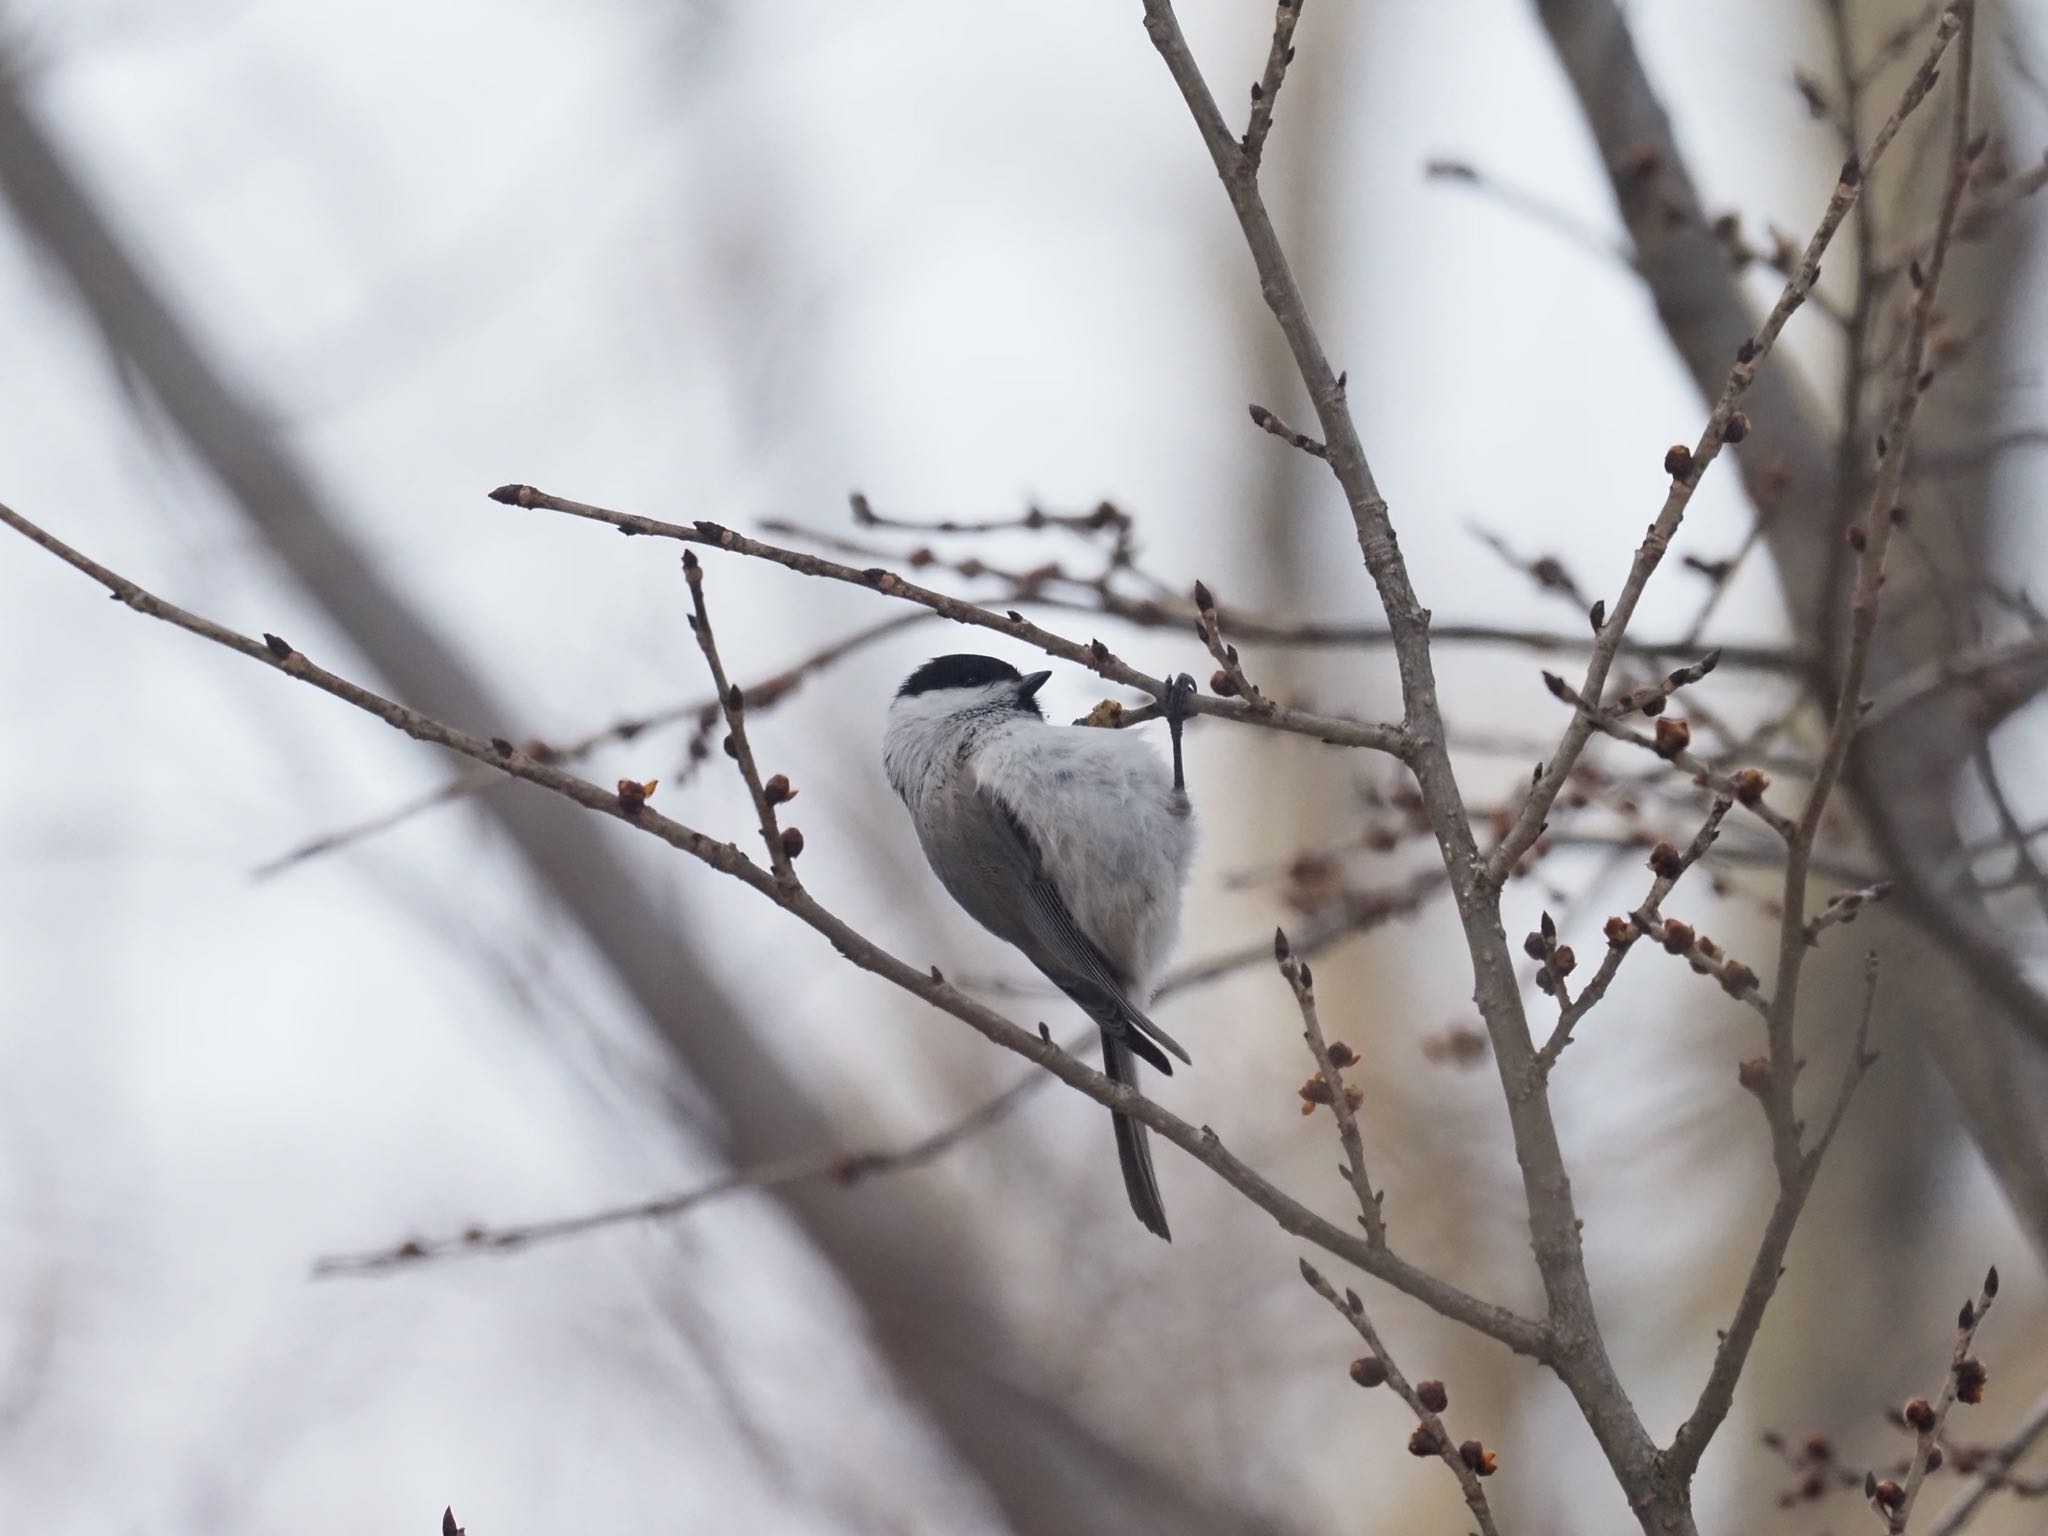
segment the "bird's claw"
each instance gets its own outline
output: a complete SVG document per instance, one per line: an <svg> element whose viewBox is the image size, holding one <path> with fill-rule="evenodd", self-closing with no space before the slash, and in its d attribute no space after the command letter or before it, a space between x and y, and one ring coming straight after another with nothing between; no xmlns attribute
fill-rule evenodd
<svg viewBox="0 0 2048 1536"><path fill-rule="evenodd" d="M1169 722L1178 725L1188 717L1189 711L1188 704L1198 691L1196 680L1190 674L1182 673L1168 681L1162 705L1165 716Z"/></svg>

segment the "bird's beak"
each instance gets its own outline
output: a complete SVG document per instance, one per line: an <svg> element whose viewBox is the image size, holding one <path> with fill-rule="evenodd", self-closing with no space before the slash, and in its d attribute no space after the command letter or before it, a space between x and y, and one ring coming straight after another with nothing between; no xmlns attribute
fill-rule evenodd
<svg viewBox="0 0 2048 1536"><path fill-rule="evenodd" d="M1024 676L1019 684L1017 696L1020 703L1030 701L1051 676L1051 671L1041 671Z"/></svg>

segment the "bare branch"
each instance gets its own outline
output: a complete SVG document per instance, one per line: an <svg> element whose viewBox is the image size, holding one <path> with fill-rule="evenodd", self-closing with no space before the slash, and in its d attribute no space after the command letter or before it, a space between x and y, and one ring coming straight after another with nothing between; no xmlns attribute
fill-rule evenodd
<svg viewBox="0 0 2048 1536"><path fill-rule="evenodd" d="M1446 871L1473 967L1474 992L1502 1086L1531 1228L1532 1248L1546 1293L1548 1332L1557 1345L1551 1360L1645 1521L1661 1520L1675 1531L1692 1523L1684 1493L1661 1481L1656 1450L1612 1364L1599 1328L1584 1260L1581 1226L1547 1094L1519 1092L1535 1053L1514 967L1497 914L1498 883L1482 878L1484 866L1450 758L1430 648L1430 619L1412 584L1389 514L1349 411L1344 378L1330 365L1259 189L1256 172L1229 131L1179 26L1171 0L1144 0L1145 27L1193 118L1240 227L1260 281L1260 292L1286 340L1323 432L1331 470L1345 497L1362 557L1387 616L1405 711L1406 763L1413 774Z"/></svg>
<svg viewBox="0 0 2048 1536"><path fill-rule="evenodd" d="M627 534L664 538L720 549L777 564L799 573L843 582L917 604L950 619L1003 634L1161 700L1165 694L1165 680L1143 673L1116 658L1100 640L1084 645L1047 631L1015 614L1003 614L918 585L880 567L863 570L759 541L709 521L678 525L569 500L522 485L504 485L491 493L491 498L507 505L550 510L614 526ZM1188 701L1189 712L1262 725L1339 745L1366 747L1400 757L1410 750L1405 729L1285 708L1260 711L1244 700L1197 695Z"/></svg>
<svg viewBox="0 0 2048 1536"><path fill-rule="evenodd" d="M1523 1354L1546 1358L1552 1346L1545 1326L1478 1298L1314 1214L1226 1149L1213 1129L1195 1127L1127 1086L1112 1082L1043 1036L986 1007L930 970L922 970L877 946L825 908L802 885L785 885L734 847L665 816L643 800L608 791L499 742L473 735L389 700L318 666L279 637L254 640L166 602L60 541L2 503L0 521L100 584L129 607L267 665L375 716L405 734L499 769L643 831L767 897L825 938L846 960L962 1021L984 1037L1043 1068L1091 1100L1141 1121L1261 1207L1285 1232L1304 1238L1447 1316Z"/></svg>

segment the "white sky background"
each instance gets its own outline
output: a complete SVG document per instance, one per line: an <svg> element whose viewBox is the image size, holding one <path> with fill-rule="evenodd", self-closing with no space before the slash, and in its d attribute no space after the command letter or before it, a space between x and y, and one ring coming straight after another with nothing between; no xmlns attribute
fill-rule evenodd
<svg viewBox="0 0 2048 1536"><path fill-rule="evenodd" d="M1245 422L1255 362L1240 316L1252 274L1193 128L1128 3L624 5L43 3L4 12L39 74L36 97L132 240L320 470L385 568L529 711L502 733L555 735L703 691L672 549L483 500L507 479L660 516L842 524L850 487L911 516L1121 503L1173 581L1226 571L1246 503L1286 451ZM473 1531L860 1529L848 1505L914 1478L906 1529L987 1529L972 1491L934 1486L916 1430L883 1407L835 1301L764 1203L733 1203L680 1228L369 1283L308 1283L314 1253L654 1192L705 1168L671 1130L629 1012L466 812L441 813L366 848L259 884L253 864L440 780L446 762L332 701L135 617L23 543L0 562L0 1383L0 1506L6 1526L52 1533L427 1530L448 1501ZM1333 203L1344 277L1319 314L1423 594L1439 616L1570 623L1463 532L1477 519L1607 591L1663 491L1662 446L1695 436L1703 413L1626 272L1421 171L1432 155L1465 157L1613 228L1605 187L1526 4L1389 5L1347 71ZM189 467L135 420L62 289L13 236L0 239L0 497L171 600L350 670L348 653ZM631 850L858 1128L914 1134L1008 1073L697 867ZM813 889L898 952L997 971L1003 962L955 913L869 894L868 872L917 875L907 831L882 794L875 742L888 689L944 637L933 627L875 648L757 728L765 755L797 779ZM1833 164L1785 79L1778 7L1644 0L1630 10L1710 193L1803 231ZM731 669L756 676L875 613L873 600L714 559L711 594ZM1337 1339L1301 1309L1245 1324L1271 1349L1258 1390L1312 1394L1277 1414L1351 1448L1358 1428ZM997 1137L1063 1146L1058 1180L1007 1197L1121 1206L1103 1125L1049 1092ZM1187 3L1196 49L1232 112L1262 59L1269 7ZM1522 658L1445 664L1458 717L1555 724ZM1334 488L1310 508L1327 576L1302 613L1375 613ZM1746 526L1733 475L1716 472L1687 520L1687 548L1726 553ZM1266 930L1271 907L1205 896L1186 951L1201 954ZM747 808L716 771L665 808L743 839ZM1390 709L1391 669L1381 657L1326 670L1333 705ZM1595 1164L1587 1184L1614 1197L1589 1239L1605 1262L1648 1194ZM1768 574L1755 566L1724 611L1722 638L1774 635ZM1593 1076L1566 1102L1577 1147L1626 1122ZM1205 670L1191 640L1162 634L1113 642L1152 670ZM1292 1246L1233 1211L1239 1265L1291 1270ZM1451 1018L1467 985L1422 927L1413 959ZM1233 1082L1191 1072L1168 1095L1191 1119L1217 1118ZM606 759L593 775L670 776L668 737ZM1679 1264L1706 1236L1667 1214L1641 1263ZM1188 1241L1126 1261L1157 1296ZM733 1432L714 1358L770 1443ZM1207 1212L1194 1170L1168 1166L1168 1202ZM1052 711L1076 714L1095 693L1062 671ZM1221 1052L1233 1021L1212 1009L1189 1042ZM1057 1288L1065 1256L1029 1252L1024 1271ZM1298 70L1325 69L1310 8ZM1676 1411L1678 1378L1645 1384L1660 1413ZM1268 161L1295 150L1284 100ZM1592 1464L1568 1441L1556 1479Z"/></svg>

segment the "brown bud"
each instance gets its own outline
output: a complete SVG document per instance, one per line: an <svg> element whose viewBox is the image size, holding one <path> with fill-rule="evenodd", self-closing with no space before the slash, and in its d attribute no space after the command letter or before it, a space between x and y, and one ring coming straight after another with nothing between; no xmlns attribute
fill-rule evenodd
<svg viewBox="0 0 2048 1536"><path fill-rule="evenodd" d="M1959 1363L1955 1370L1957 1400L1967 1404L1974 1405L1981 1404L1988 1379L1988 1371L1982 1362L1973 1356Z"/></svg>
<svg viewBox="0 0 2048 1536"><path fill-rule="evenodd" d="M1419 1458L1424 1458L1440 1455L1443 1448L1441 1441L1426 1427L1418 1425L1408 1441L1408 1449L1410 1454Z"/></svg>
<svg viewBox="0 0 2048 1536"><path fill-rule="evenodd" d="M1732 960L1723 967L1720 978L1722 988L1732 996L1740 996L1754 989L1759 981L1754 972L1741 962Z"/></svg>
<svg viewBox="0 0 2048 1536"><path fill-rule="evenodd" d="M1626 947L1632 940L1634 929L1629 920L1618 915L1608 917L1603 928L1603 933L1609 945L1616 948Z"/></svg>
<svg viewBox="0 0 2048 1536"><path fill-rule="evenodd" d="M1560 976L1569 976L1576 967L1576 956L1572 948L1567 945L1558 947L1551 957L1550 963L1555 973Z"/></svg>
<svg viewBox="0 0 2048 1536"><path fill-rule="evenodd" d="M1276 961L1284 964L1289 958L1291 954L1291 945L1287 935L1283 929L1276 927L1274 938L1274 950Z"/></svg>
<svg viewBox="0 0 2048 1536"><path fill-rule="evenodd" d="M1658 755L1668 761L1673 760L1688 749L1690 741L1690 727L1686 720L1676 717L1663 717L1657 721L1654 738L1654 749Z"/></svg>
<svg viewBox="0 0 2048 1536"><path fill-rule="evenodd" d="M1215 605L1211 592L1202 581L1198 580L1194 583L1193 596L1198 610L1206 611L1213 610Z"/></svg>
<svg viewBox="0 0 2048 1536"><path fill-rule="evenodd" d="M1342 1069L1356 1064L1360 1059L1356 1052L1343 1041L1334 1041L1328 1045L1328 1055L1334 1068Z"/></svg>
<svg viewBox="0 0 2048 1536"><path fill-rule="evenodd" d="M1647 864L1660 879L1675 880L1683 873L1683 860L1678 850L1669 841L1661 841L1653 847Z"/></svg>
<svg viewBox="0 0 2048 1536"><path fill-rule="evenodd" d="M1867 547L1868 538L1866 529L1860 524L1849 525L1845 535L1847 543L1851 550L1860 553Z"/></svg>
<svg viewBox="0 0 2048 1536"><path fill-rule="evenodd" d="M1746 415L1739 410L1732 413L1728 420L1724 425L1722 433L1723 441L1731 445L1741 443L1750 432L1750 422Z"/></svg>
<svg viewBox="0 0 2048 1536"><path fill-rule="evenodd" d="M1478 1440L1468 1440L1459 1446L1460 1458L1469 1469L1479 1477L1491 1476L1497 1469L1497 1459L1494 1453L1488 1450Z"/></svg>
<svg viewBox="0 0 2048 1536"><path fill-rule="evenodd" d="M1983 1295L1988 1298L1995 1298L1999 1292L2000 1278L1997 1268L1993 1266L1988 1269L1982 1288Z"/></svg>
<svg viewBox="0 0 2048 1536"><path fill-rule="evenodd" d="M1888 1478L1874 1482L1866 1481L1866 1494L1885 1511L1895 1511L1903 1503L1904 1489L1895 1481Z"/></svg>
<svg viewBox="0 0 2048 1536"><path fill-rule="evenodd" d="M1901 1416L1905 1424L1919 1434L1929 1434L1935 1427L1936 1417L1933 1407L1925 1398L1915 1397L1907 1402L1901 1411Z"/></svg>
<svg viewBox="0 0 2048 1536"><path fill-rule="evenodd" d="M1418 1384L1416 1389L1418 1401L1432 1413L1442 1413L1448 1408L1448 1394L1443 1382L1429 1379Z"/></svg>
<svg viewBox="0 0 2048 1536"><path fill-rule="evenodd" d="M1760 1096L1767 1092L1772 1076L1771 1062L1767 1056L1759 1056L1744 1060L1738 1067L1738 1082L1745 1089Z"/></svg>
<svg viewBox="0 0 2048 1536"><path fill-rule="evenodd" d="M1300 1098L1305 1105L1334 1104L1334 1095L1330 1086L1319 1074L1304 1081L1297 1091Z"/></svg>
<svg viewBox="0 0 2048 1536"><path fill-rule="evenodd" d="M1695 934L1690 925L1676 919L1670 919L1664 923L1660 942L1669 954L1682 955L1691 950L1695 941Z"/></svg>
<svg viewBox="0 0 2048 1536"><path fill-rule="evenodd" d="M1238 696L1239 690L1237 685L1227 672L1219 669L1212 673L1209 683L1210 691L1217 696L1226 698Z"/></svg>
<svg viewBox="0 0 2048 1536"><path fill-rule="evenodd" d="M1734 792L1736 799L1746 806L1753 807L1760 803L1772 780L1755 768L1744 768L1731 776L1730 785Z"/></svg>
<svg viewBox="0 0 2048 1536"><path fill-rule="evenodd" d="M1523 951L1530 959L1540 961L1544 959L1548 951L1548 946L1540 933L1533 931L1524 937Z"/></svg>
<svg viewBox="0 0 2048 1536"><path fill-rule="evenodd" d="M264 643L272 655L281 661L293 655L293 647L279 636L265 631L263 635Z"/></svg>
<svg viewBox="0 0 2048 1536"><path fill-rule="evenodd" d="M798 792L792 787L786 774L776 773L767 780L763 786L764 798L772 805L783 804L795 798Z"/></svg>
<svg viewBox="0 0 2048 1536"><path fill-rule="evenodd" d="M508 757L514 754L515 748L509 740L501 737L492 737L491 742L492 749L500 756Z"/></svg>
<svg viewBox="0 0 2048 1536"><path fill-rule="evenodd" d="M1926 1470L1931 1473L1939 1470L1945 1463L1945 1458L1942 1450L1938 1445L1929 1447L1926 1457Z"/></svg>
<svg viewBox="0 0 2048 1536"><path fill-rule="evenodd" d="M1693 456L1690 447L1684 444L1676 444L1668 449L1663 461L1663 466L1666 473L1674 479L1683 479L1690 475L1693 468Z"/></svg>
<svg viewBox="0 0 2048 1536"><path fill-rule="evenodd" d="M794 860L802 854L805 844L804 836L799 828L793 826L782 828L780 836L782 849L785 857L790 860Z"/></svg>
<svg viewBox="0 0 2048 1536"><path fill-rule="evenodd" d="M1384 1364L1376 1357L1369 1356L1353 1359L1348 1370L1352 1380L1359 1386L1370 1389L1383 1385L1388 1380L1388 1373Z"/></svg>
<svg viewBox="0 0 2048 1536"><path fill-rule="evenodd" d="M621 811L628 816L638 816L655 787L655 781L640 782L627 779L617 780L616 791Z"/></svg>

